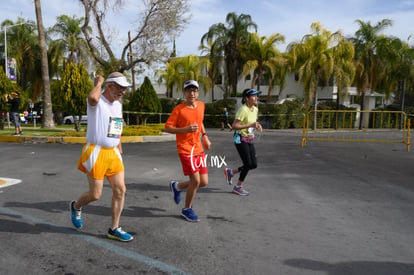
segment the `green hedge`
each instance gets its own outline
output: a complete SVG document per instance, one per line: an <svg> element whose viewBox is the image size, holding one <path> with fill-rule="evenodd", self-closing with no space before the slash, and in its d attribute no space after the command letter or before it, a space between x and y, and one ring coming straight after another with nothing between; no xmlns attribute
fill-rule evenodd
<svg viewBox="0 0 414 275"><path fill-rule="evenodd" d="M392 104L394 105L389 105L382 108L375 109L375 111L380 111L378 112L372 113L370 114L369 123L369 128L373 128L377 129L384 128L398 128L400 124L401 114L399 113L394 113L400 111L401 111L400 106L398 105Z"/></svg>
<svg viewBox="0 0 414 275"><path fill-rule="evenodd" d="M224 107L226 107L229 114L229 121L231 124L234 119L234 115L236 106L236 100L234 99L222 99L224 100L219 100L213 103L206 103L205 106L206 108L205 113L204 124L206 128L221 128L221 123L223 116L223 111Z"/></svg>
<svg viewBox="0 0 414 275"><path fill-rule="evenodd" d="M299 128L303 128L303 119L306 113L303 107L303 102L300 100L295 100L291 101L286 101L282 104L259 104L259 120L263 126L269 125L271 129L280 129Z"/></svg>

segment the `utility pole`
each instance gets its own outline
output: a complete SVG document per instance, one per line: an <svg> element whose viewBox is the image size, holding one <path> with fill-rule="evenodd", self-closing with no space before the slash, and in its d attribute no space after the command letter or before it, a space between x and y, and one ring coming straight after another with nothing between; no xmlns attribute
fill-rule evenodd
<svg viewBox="0 0 414 275"><path fill-rule="evenodd" d="M402 113L404 112L405 96L405 79L402 79L398 81L398 86L400 102L401 112L402 112L401 114L400 125L400 129L402 129L404 125L403 124L403 115Z"/></svg>
<svg viewBox="0 0 414 275"><path fill-rule="evenodd" d="M133 60L133 56L131 42L130 30L128 33L129 45L129 47L128 60L131 66L132 83L133 88L133 92L135 92L135 78L134 73L135 75L134 69Z"/></svg>

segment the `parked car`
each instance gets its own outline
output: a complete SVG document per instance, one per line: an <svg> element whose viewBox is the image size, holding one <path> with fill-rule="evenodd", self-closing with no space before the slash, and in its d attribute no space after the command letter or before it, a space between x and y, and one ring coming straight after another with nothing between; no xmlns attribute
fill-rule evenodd
<svg viewBox="0 0 414 275"><path fill-rule="evenodd" d="M66 124L73 124L78 122L79 116L75 115L71 115L69 116L65 116L63 119L63 123ZM81 124L87 124L87 115L82 115L81 118Z"/></svg>
<svg viewBox="0 0 414 275"><path fill-rule="evenodd" d="M286 98L280 99L274 104L282 104L286 102L291 101L291 102L299 99L292 97L290 98Z"/></svg>

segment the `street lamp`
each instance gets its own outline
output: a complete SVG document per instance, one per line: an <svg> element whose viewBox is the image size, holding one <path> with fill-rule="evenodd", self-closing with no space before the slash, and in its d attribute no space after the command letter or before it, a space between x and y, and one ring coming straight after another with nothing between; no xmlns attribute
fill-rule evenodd
<svg viewBox="0 0 414 275"><path fill-rule="evenodd" d="M28 24L32 25L32 23L30 22L24 22L20 23L12 25L5 25L3 26L4 36L4 47L5 65L5 71L7 78L8 76L8 64L7 47L7 28L9 28L20 25Z"/></svg>

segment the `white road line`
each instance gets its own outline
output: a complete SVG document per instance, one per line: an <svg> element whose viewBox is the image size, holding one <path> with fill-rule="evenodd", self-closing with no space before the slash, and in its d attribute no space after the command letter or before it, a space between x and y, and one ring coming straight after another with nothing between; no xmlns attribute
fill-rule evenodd
<svg viewBox="0 0 414 275"><path fill-rule="evenodd" d="M9 186L17 184L22 182L21 180L17 179L8 178L4 178L0 177L0 188L4 188Z"/></svg>

